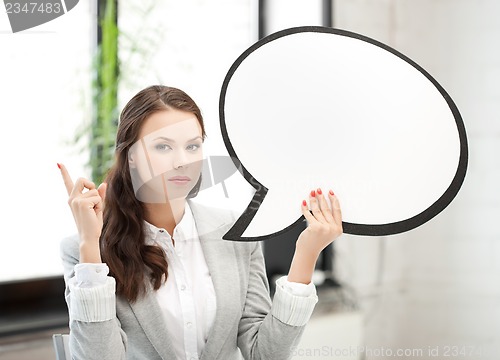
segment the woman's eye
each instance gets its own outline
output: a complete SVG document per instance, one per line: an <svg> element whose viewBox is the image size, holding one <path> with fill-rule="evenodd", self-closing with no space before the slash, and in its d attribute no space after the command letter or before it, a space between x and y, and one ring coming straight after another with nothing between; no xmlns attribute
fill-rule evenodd
<svg viewBox="0 0 500 360"><path fill-rule="evenodd" d="M195 151L199 149L200 147L200 145L196 144L192 144L190 145L189 145L185 148L189 151Z"/></svg>
<svg viewBox="0 0 500 360"><path fill-rule="evenodd" d="M165 144L157 144L156 146L155 144L155 149L159 151L164 151L171 150L171 147L169 145Z"/></svg>

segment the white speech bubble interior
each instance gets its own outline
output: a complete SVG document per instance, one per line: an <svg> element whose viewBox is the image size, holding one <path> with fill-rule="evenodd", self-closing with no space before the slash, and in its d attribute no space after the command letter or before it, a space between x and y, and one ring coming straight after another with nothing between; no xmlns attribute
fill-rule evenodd
<svg viewBox="0 0 500 360"><path fill-rule="evenodd" d="M226 144L250 175L269 190L252 220L243 233L244 237L260 237L275 233L291 225L301 216L300 205L312 189L320 187L326 192L330 188L336 193L341 203L344 223L372 226L400 223L422 214L447 192L454 181L461 184L462 178L457 179L457 169L464 166L464 139L457 124L462 125L458 112L444 90L420 67L392 49L365 38L345 35L353 33L312 31L293 29L251 48L238 59L226 78L221 109ZM448 196L455 197L457 189Z"/></svg>

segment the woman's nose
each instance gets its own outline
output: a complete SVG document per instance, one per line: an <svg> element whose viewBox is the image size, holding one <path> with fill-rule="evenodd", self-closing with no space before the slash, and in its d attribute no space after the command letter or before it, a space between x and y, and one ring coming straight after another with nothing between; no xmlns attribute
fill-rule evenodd
<svg viewBox="0 0 500 360"><path fill-rule="evenodd" d="M187 156L186 155L184 151L176 151L173 161L173 165L174 169L177 169L182 167L186 167L188 164Z"/></svg>

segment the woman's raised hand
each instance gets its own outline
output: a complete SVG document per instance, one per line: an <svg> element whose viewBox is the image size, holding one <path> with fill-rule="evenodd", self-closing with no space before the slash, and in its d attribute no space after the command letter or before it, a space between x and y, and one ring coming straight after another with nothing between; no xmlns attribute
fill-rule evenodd
<svg viewBox="0 0 500 360"><path fill-rule="evenodd" d="M331 209L327 202L325 196L319 188L317 191L313 190L309 195L310 210L305 199L302 204L302 212L307 221L308 225L306 229L299 236L296 246L301 248L304 251L309 252L314 255L319 256L322 250L342 234L342 216L339 202L337 198L331 190L327 193L330 201Z"/></svg>
<svg viewBox="0 0 500 360"><path fill-rule="evenodd" d="M80 246L81 262L101 262L99 247L99 239L102 231L103 223L103 212L104 202L107 184L103 183L97 189L94 183L84 178L78 178L74 184L66 168L63 164L58 164L67 192L69 196L68 203L71 209L80 237Z"/></svg>

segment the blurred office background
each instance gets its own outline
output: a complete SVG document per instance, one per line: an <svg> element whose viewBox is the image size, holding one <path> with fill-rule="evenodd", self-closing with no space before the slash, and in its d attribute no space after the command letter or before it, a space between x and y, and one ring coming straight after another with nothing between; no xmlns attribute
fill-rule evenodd
<svg viewBox="0 0 500 360"><path fill-rule="evenodd" d="M357 32L384 43L403 53L427 70L448 92L460 110L465 123L469 144L469 165L466 179L457 197L442 213L421 227L399 235L384 237L341 236L323 257L315 275L320 300L293 359L310 358L331 359L433 358L498 359L500 355L500 220L500 50L500 2L493 0L246 0L129 0L116 2L119 36L120 77L117 106L119 110L141 88L158 83L178 87L190 94L201 107L207 123L206 153L213 155L227 155L219 129L218 104L220 89L227 71L239 55L260 38L283 28L304 25L324 25ZM0 248L0 359L56 359L50 334L68 331L59 250L60 240L76 231L56 163L65 162L73 176L93 177L87 162L90 155L87 132L95 112L91 86L95 73L94 57L101 33L96 20L101 2L83 0L64 16L32 29L12 35L6 12L0 13L0 116L3 126L1 148L3 168L1 182L3 209ZM228 206L244 210L254 190L237 173L224 182L201 193L200 201L222 201ZM288 266L295 234L290 234L273 244L265 244L270 279Z"/></svg>

